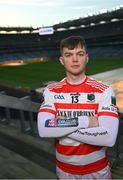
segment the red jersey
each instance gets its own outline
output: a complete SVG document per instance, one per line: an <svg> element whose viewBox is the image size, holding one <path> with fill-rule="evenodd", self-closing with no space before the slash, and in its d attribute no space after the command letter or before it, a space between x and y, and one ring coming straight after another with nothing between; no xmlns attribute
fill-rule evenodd
<svg viewBox="0 0 123 180"><path fill-rule="evenodd" d="M60 82L48 86L44 96L45 100L39 111L42 112L48 112L53 114L57 117L58 116L62 116L67 119L69 118L73 118L81 116L108 116L117 117L117 111L115 105L115 97L111 87L95 80L90 77L86 77L82 83L78 84L69 84L65 78ZM56 147L56 163L59 168L66 172L73 174L89 174L100 170L104 168L108 165L108 159L106 153L106 147L99 146L83 143L79 141L72 139L67 136L57 138ZM85 135L92 136L96 136L96 134L92 134L85 131ZM107 132L102 132L105 133Z"/></svg>

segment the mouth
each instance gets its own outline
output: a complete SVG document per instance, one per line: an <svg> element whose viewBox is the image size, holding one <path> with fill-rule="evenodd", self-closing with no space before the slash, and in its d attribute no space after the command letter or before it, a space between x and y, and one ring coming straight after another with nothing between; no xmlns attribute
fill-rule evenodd
<svg viewBox="0 0 123 180"><path fill-rule="evenodd" d="M77 65L72 65L71 67L75 69L79 68L81 66Z"/></svg>

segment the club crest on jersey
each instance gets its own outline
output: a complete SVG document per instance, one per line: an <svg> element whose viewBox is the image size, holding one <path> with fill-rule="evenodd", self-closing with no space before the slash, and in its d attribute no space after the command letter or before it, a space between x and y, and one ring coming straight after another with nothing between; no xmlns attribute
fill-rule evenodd
<svg viewBox="0 0 123 180"><path fill-rule="evenodd" d="M94 102L95 100L95 95L92 93L88 94L87 95L87 101L91 101Z"/></svg>

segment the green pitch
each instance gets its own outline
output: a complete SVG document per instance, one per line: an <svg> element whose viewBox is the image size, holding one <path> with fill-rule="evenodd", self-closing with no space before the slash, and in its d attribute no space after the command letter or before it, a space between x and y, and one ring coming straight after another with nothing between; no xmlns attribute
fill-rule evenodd
<svg viewBox="0 0 123 180"><path fill-rule="evenodd" d="M13 66L0 67L0 84L16 86L17 87L22 87L26 88L33 89L41 87L43 83L50 81L58 81L62 79L65 75L63 66L56 60L49 60L51 61L32 63L20 66ZM90 59L90 60L87 66L87 74L90 75L106 71L114 69L123 67L123 59Z"/></svg>

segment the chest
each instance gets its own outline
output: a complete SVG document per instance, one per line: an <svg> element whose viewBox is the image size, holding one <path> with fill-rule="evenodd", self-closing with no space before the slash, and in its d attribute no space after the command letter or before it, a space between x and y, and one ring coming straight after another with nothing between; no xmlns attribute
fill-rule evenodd
<svg viewBox="0 0 123 180"><path fill-rule="evenodd" d="M57 115L59 116L63 116L67 118L71 117L86 116L93 116L97 114L99 102L100 102L100 98L101 94L99 93L92 93L94 92L86 93L81 93L76 92L72 93L55 93L53 94L54 104L57 111Z"/></svg>

